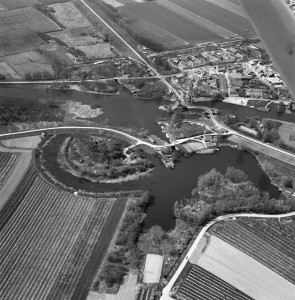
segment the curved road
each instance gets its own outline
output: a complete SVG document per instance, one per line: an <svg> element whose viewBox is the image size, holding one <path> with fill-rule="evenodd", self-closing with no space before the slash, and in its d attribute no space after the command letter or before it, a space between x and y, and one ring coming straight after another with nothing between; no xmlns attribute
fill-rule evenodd
<svg viewBox="0 0 295 300"><path fill-rule="evenodd" d="M276 215L260 214L243 213L239 214L231 214L223 216L218 217L210 222L204 226L196 238L194 242L188 252L186 256L183 260L173 276L169 282L162 291L162 295L160 299L161 300L175 300L169 296L169 294L171 290L177 279L183 270L186 264L189 260L198 245L198 244L202 238L209 228L217 222L230 219L242 217L261 218L279 218L277 219L295 216L295 211L290 213Z"/></svg>

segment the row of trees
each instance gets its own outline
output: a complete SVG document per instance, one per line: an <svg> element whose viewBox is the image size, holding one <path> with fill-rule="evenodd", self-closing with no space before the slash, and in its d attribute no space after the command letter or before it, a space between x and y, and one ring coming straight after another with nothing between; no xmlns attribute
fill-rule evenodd
<svg viewBox="0 0 295 300"><path fill-rule="evenodd" d="M131 268L139 268L144 258L144 254L137 245L139 237L142 231L142 222L145 216L145 211L149 201L149 196L146 191L140 198L129 200L126 213L115 244L115 248L112 252L108 254L107 262L103 270L99 280L95 283L95 287L98 291L99 287L100 281L104 281L108 287L111 287L122 284L124 276L125 276Z"/></svg>

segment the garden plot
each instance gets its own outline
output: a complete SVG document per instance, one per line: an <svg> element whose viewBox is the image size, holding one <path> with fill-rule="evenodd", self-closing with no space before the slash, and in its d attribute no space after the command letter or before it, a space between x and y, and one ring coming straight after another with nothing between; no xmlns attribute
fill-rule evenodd
<svg viewBox="0 0 295 300"><path fill-rule="evenodd" d="M75 33L73 29L67 29L67 30L55 32L49 34L50 37L59 39L60 40L65 43L68 47L72 47L75 48L80 46L84 46L95 45L95 44L100 42L100 39L90 36L86 33L83 33L83 30L80 34L79 32Z"/></svg>
<svg viewBox="0 0 295 300"><path fill-rule="evenodd" d="M106 44L97 44L95 45L87 46L83 46L77 47L77 48L85 53L88 59L112 58L113 57L117 56L117 55L113 50L113 49L110 45Z"/></svg>
<svg viewBox="0 0 295 300"><path fill-rule="evenodd" d="M82 27L91 26L91 23L83 16L78 8L71 2L68 2L64 3L58 3L50 5L48 6L50 7L55 11L51 13L57 21L67 28L75 28Z"/></svg>
<svg viewBox="0 0 295 300"><path fill-rule="evenodd" d="M20 74L23 79L27 79L31 78L35 79L50 79L54 77L54 72L52 68L48 64L44 56L35 51L26 52L13 55L4 57L4 61L15 70ZM39 77L37 78L37 73ZM36 76L36 78L33 77Z"/></svg>

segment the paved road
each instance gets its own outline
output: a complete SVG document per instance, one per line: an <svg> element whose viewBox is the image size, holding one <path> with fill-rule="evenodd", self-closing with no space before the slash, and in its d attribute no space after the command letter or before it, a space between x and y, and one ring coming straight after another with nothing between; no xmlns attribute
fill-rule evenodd
<svg viewBox="0 0 295 300"><path fill-rule="evenodd" d="M189 260L198 245L198 244L202 238L209 228L217 222L224 220L228 220L230 219L242 217L259 218L270 218L277 219L295 216L295 211L290 213L276 215L258 214L245 213L237 214L233 214L222 216L219 217L211 221L206 225L204 226L196 238L194 242L188 252L186 256L169 282L165 287L162 292L162 296L161 296L160 300L174 300L169 295L170 292L177 279L183 270L186 264Z"/></svg>

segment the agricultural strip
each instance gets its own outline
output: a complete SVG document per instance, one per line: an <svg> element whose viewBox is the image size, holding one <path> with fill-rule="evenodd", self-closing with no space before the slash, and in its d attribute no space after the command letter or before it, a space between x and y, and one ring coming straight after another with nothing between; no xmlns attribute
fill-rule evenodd
<svg viewBox="0 0 295 300"><path fill-rule="evenodd" d="M32 158L31 150L26 152L23 152L19 154L18 153L19 157L17 161L11 164L10 168L12 168L6 176L8 176L3 183L0 192L0 209L1 209L20 182L22 179L25 173L28 168ZM13 152L17 152L14 149Z"/></svg>
<svg viewBox="0 0 295 300"><path fill-rule="evenodd" d="M52 12L52 14L56 19L59 22L67 28L74 28L81 27L92 26L90 22L85 18L77 7L71 2L68 2L64 3L60 3L49 5L49 7L53 8L55 12Z"/></svg>
<svg viewBox="0 0 295 300"><path fill-rule="evenodd" d="M6 78L7 75L13 79L16 80L21 80L22 78L16 71L11 68L8 64L4 62L0 62L0 68L2 68L5 72L7 74L6 76L3 74ZM1 74L1 70L0 72Z"/></svg>
<svg viewBox="0 0 295 300"><path fill-rule="evenodd" d="M127 203L126 199L120 199L115 202L104 227L101 233L100 239L96 244L91 257L90 257L89 261L85 267L84 271L81 277L79 282L76 287L71 300L76 300L85 299L92 284L98 270L107 252L110 243L117 229L123 213L125 209Z"/></svg>
<svg viewBox="0 0 295 300"><path fill-rule="evenodd" d="M149 22L167 31L181 39L187 42L196 43L196 42L213 41L211 40L220 41L224 41L224 39L220 36L191 21L187 20L181 16L159 5L155 2L147 2L139 4L130 4L118 9L121 15L125 18L126 22L133 26L136 32L136 26L139 21L144 20Z"/></svg>
<svg viewBox="0 0 295 300"><path fill-rule="evenodd" d="M101 237L102 230L112 209L115 199L109 199L82 197L59 191L42 179L37 177L25 195L20 195L23 199L0 233L0 299L71 299L74 290L78 283L85 266L90 258L96 243Z"/></svg>
<svg viewBox="0 0 295 300"><path fill-rule="evenodd" d="M190 21L195 24L203 27L212 32L225 38L236 36L238 35L206 19L187 10L180 6L168 1L169 0L157 0L157 4L177 14L185 19Z"/></svg>
<svg viewBox="0 0 295 300"><path fill-rule="evenodd" d="M81 46L77 47L77 49L78 49L85 53L88 59L107 58L111 58L117 56L112 50L112 48L110 45L106 44L95 44L97 45Z"/></svg>
<svg viewBox="0 0 295 300"><path fill-rule="evenodd" d="M31 31L36 32L45 32L56 31L60 29L59 26L50 19L34 8L32 7L25 7L27 8L13 9L15 10L0 11L0 34L6 33L10 33L18 32L20 36L23 32L27 32Z"/></svg>
<svg viewBox="0 0 295 300"><path fill-rule="evenodd" d="M292 283L295 284L295 260L275 247L270 243L261 238L252 231L248 230L248 228L237 222L229 221L224 224L220 223L214 226L211 230L214 235L240 250L249 256L250 256L273 271ZM244 236L242 240L240 240L240 236Z"/></svg>
<svg viewBox="0 0 295 300"><path fill-rule="evenodd" d="M25 52L34 49L39 48L40 45L45 44L45 41L44 41L40 38L34 32L30 32L20 31L18 32L8 32L0 34L1 45L0 52L0 57L17 53Z"/></svg>
<svg viewBox="0 0 295 300"><path fill-rule="evenodd" d="M33 149L37 147L41 140L40 136L39 135L35 136L23 137L19 138L3 140L1 141L4 146L5 144L5 147L16 148L18 148Z"/></svg>
<svg viewBox="0 0 295 300"><path fill-rule="evenodd" d="M287 163L293 166L295 166L295 158L292 156L273 150L258 143L252 141L248 139L241 136L240 136L233 135L228 137L229 140L240 145L241 145L254 151L257 151L274 158L278 159Z"/></svg>
<svg viewBox="0 0 295 300"><path fill-rule="evenodd" d="M212 236L208 247L207 247L205 252L198 262L199 266L215 275L249 296L257 300L276 300L280 299L289 300L294 300L295 286L271 270L229 244L214 236Z"/></svg>
<svg viewBox="0 0 295 300"><path fill-rule="evenodd" d="M0 0L0 7L3 7L9 10L12 9L22 8L25 7L29 6L33 6L39 3L39 1L37 0Z"/></svg>
<svg viewBox="0 0 295 300"><path fill-rule="evenodd" d="M236 4L230 2L226 0L206 0L206 1L222 8L231 12L232 13L236 14L241 17L247 18L246 14L245 14L240 6Z"/></svg>
<svg viewBox="0 0 295 300"><path fill-rule="evenodd" d="M204 0L168 0L172 3L176 4L193 13L199 15L203 18L212 22L237 34L241 36L256 36L256 34L248 19L240 16Z"/></svg>
<svg viewBox="0 0 295 300"><path fill-rule="evenodd" d="M181 285L179 291L176 293L180 295L181 299L192 300L206 299L223 300L225 299L230 300L253 300L253 299L232 286L199 266L193 265L190 270L188 275L185 277L184 281Z"/></svg>

